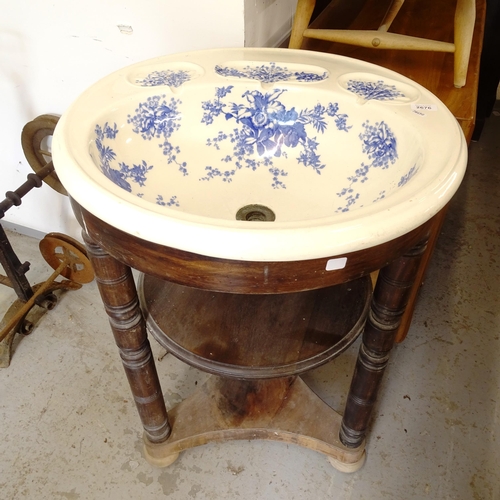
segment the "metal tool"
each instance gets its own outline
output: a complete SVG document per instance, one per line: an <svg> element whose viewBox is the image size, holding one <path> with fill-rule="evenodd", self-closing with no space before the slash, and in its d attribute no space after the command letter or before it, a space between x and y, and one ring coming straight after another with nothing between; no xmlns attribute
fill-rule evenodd
<svg viewBox="0 0 500 500"><path fill-rule="evenodd" d="M25 276L31 266L29 262L21 263L13 249L2 226L0 224L0 262L7 275L0 275L0 284L12 287L19 298L8 309L0 323L0 367L7 367L10 363L13 339L16 333L30 334L36 323L45 312L54 308L57 302L56 290L75 290L81 288L82 284L92 281L94 277L93 270L83 245L69 236L58 233L50 233L41 240L39 246L42 257L55 270L47 280L32 287ZM55 115L41 115L24 126L21 136L22 147L29 164L35 173L30 173L25 183L14 191L8 191L0 205L0 220L5 214L12 206L20 206L23 197L34 188L40 188L44 182L60 193L66 195L67 193L57 177L50 156L48 138L52 135L58 120ZM67 278L61 281L55 281L60 276Z"/></svg>

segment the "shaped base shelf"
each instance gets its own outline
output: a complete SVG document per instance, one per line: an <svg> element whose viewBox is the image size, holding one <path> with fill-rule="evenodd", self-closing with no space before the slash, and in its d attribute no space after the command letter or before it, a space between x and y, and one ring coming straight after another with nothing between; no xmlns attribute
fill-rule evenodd
<svg viewBox="0 0 500 500"><path fill-rule="evenodd" d="M159 444L152 443L146 439L144 449L147 462L158 467L166 467L173 463L181 451L209 443L231 440L245 440L264 439L296 444L326 454L333 467L343 472L355 472L363 465L365 458L365 443L354 449L344 447L338 437L342 417L320 399L298 376L268 380L248 381L227 379L213 376L191 396L169 411L169 419L172 429L172 433L166 442Z"/></svg>

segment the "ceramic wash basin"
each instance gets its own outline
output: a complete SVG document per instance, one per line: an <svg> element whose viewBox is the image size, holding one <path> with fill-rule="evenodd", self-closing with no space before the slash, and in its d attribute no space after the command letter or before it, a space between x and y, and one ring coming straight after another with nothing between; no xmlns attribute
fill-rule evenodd
<svg viewBox="0 0 500 500"><path fill-rule="evenodd" d="M60 119L53 138L52 152L57 174L70 195L87 210L113 226L145 240L212 257L254 261L292 261L334 256L378 245L409 232L435 215L450 199L463 179L467 158L466 144L458 123L441 101L421 86L401 75L368 63L334 55L285 49L228 49L193 52L158 58L130 66L107 76L84 92Z"/></svg>

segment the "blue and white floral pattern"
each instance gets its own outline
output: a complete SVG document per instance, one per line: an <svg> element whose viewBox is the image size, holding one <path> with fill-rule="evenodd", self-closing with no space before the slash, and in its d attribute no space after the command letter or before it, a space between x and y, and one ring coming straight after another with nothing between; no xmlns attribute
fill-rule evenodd
<svg viewBox="0 0 500 500"><path fill-rule="evenodd" d="M179 70L175 71L171 70L165 70L161 71L154 71L146 76L142 79L136 79L136 83L142 86L147 87L162 86L166 85L176 88L189 81L192 79L190 73L184 70Z"/></svg>
<svg viewBox="0 0 500 500"><path fill-rule="evenodd" d="M237 68L228 66L224 67L217 65L215 68L216 73L223 77L243 78L260 81L262 83L274 83L286 81L313 82L325 80L328 76L326 71L322 73L317 72L291 71L288 68L279 66L274 62L270 62L259 66L246 66L241 70Z"/></svg>
<svg viewBox="0 0 500 500"><path fill-rule="evenodd" d="M272 177L272 188L287 188L282 179L289 174L285 170L276 168L272 159L282 157L288 158L289 151L297 147L298 152L297 163L312 168L318 175L325 166L317 152L318 143L317 138L310 135L311 130L324 134L328 126L328 117L332 118L338 130L346 132L352 127L347 125L347 115L339 113L338 104L330 103L326 105L318 104L312 109L305 109L298 111L293 107L288 109L279 99L286 90L276 89L264 94L258 91L247 91L242 94L243 102L225 102L224 99L232 92L233 86L217 88L215 100L202 102L203 113L202 124L211 125L221 114L226 121L234 120L236 126L231 133L219 132L217 136L207 139L207 145L219 150L222 142L229 141L233 146L232 154L225 155L220 161L233 165L229 169L222 171L218 167L206 166L207 175L201 180L210 180L220 176L225 182L230 182L237 171L244 167L254 170L262 166L267 167Z"/></svg>
<svg viewBox="0 0 500 500"><path fill-rule="evenodd" d="M383 191L380 191L378 196L374 201L373 199L373 203L374 203L380 200L385 198L386 191L385 190L381 190Z"/></svg>
<svg viewBox="0 0 500 500"><path fill-rule="evenodd" d="M179 161L177 155L181 152L179 147L174 145L170 141L171 136L180 128L181 114L178 109L181 103L179 99L172 98L167 102L165 94L161 96L156 96L148 97L146 102L140 103L135 111L135 116L128 115L127 123L132 124L134 132L140 135L145 140L160 139L159 147L163 149L163 154L168 157L167 164L175 163L184 176L188 174L187 167L187 163Z"/></svg>
<svg viewBox="0 0 500 500"><path fill-rule="evenodd" d="M268 91L250 90L236 93L232 85L223 87L216 87L214 99L201 102L201 122L214 134L206 139L206 146L221 152L218 165L205 165L205 174L200 177L199 181L210 181L217 178L230 184L237 172L243 168L255 171L261 167L269 172L272 189L286 189L285 178L289 175L288 166L294 163L310 169L320 175L326 167L318 151L320 140L318 136L325 133L330 126L334 126L338 131L348 133L352 126L348 123L349 117L339 111L338 103L319 103L309 108L298 109L286 105L286 89L280 88ZM166 165L174 164L183 176L189 175L187 161L182 161L180 148L173 139L181 126L181 100L163 95L155 95L138 104L133 114L126 116L131 131L146 141L155 141L166 157ZM336 193L341 202L335 212L347 212L360 200L363 190L359 188L368 180L372 168L387 169L398 160L397 140L392 130L383 120L373 123L366 119L359 136L361 150L366 158L347 180L343 189ZM149 172L155 167L142 157L135 163L126 163L117 158L115 141L120 131L115 123L106 122L95 126L95 144L98 154L96 161L104 175L121 188L142 198L144 194L140 188L146 185ZM161 206L180 207L178 197L161 191L166 186L158 186L150 200ZM401 176L398 187L405 186L419 169L415 164L407 173ZM384 189L373 202L383 199L387 194ZM223 127L226 122L231 122L233 127ZM277 163L279 158L286 158L286 162ZM217 133L217 122L221 125Z"/></svg>
<svg viewBox="0 0 500 500"><path fill-rule="evenodd" d="M99 156L99 166L104 175L115 184L128 192L132 192L132 187L131 182L135 183L140 187L144 187L147 180L147 173L153 169L153 165L150 165L144 160L137 164L128 165L124 162L118 162L116 158L116 154L114 150L108 143L115 140L119 131L115 122L111 127L107 121L104 126L96 125L95 130L95 143ZM162 196L158 195L156 202L158 205L180 206L176 196L171 197L168 202L164 202ZM137 193L138 197L142 198L144 193ZM112 168L117 163L118 168Z"/></svg>
<svg viewBox="0 0 500 500"><path fill-rule="evenodd" d="M112 168L112 164L116 159L116 153L111 147L105 144L105 140L114 140L119 132L115 123L112 128L107 121L103 127L96 125L95 131L96 137L95 141L96 147L99 153L99 165L103 173L113 182L120 187L130 192L133 191L129 182L135 182L140 186L144 186L146 181L147 172L154 167L148 164L144 161L131 167L123 162L118 163L118 169Z"/></svg>
<svg viewBox="0 0 500 500"><path fill-rule="evenodd" d="M401 187L407 184L413 177L417 172L418 170L417 165L415 165L404 175L403 175L398 183L398 187Z"/></svg>
<svg viewBox="0 0 500 500"><path fill-rule="evenodd" d="M405 97L405 94L396 88L396 86L387 84L382 80L375 82L371 81L349 80L347 83L347 89L366 100L375 100L384 101L393 100L401 97Z"/></svg>
<svg viewBox="0 0 500 500"><path fill-rule="evenodd" d="M355 189L358 183L365 183L368 179L368 174L372 168L376 168L387 169L391 165L395 163L398 157L397 148L397 142L394 134L384 121L377 122L372 126L368 120L362 124L364 131L359 136L362 143L362 150L367 156L370 162L361 164L361 167L356 170L353 176L348 177L349 185L336 194L337 196L344 199L345 204L337 208L336 212L346 212L350 210L351 206L355 204L360 197L360 193ZM385 196L384 191L378 199Z"/></svg>
<svg viewBox="0 0 500 500"><path fill-rule="evenodd" d="M381 167L384 169L388 168L390 164L394 164L398 156L396 139L393 133L384 121L377 122L372 126L368 120L362 125L365 131L359 135L362 142L362 149L363 153L367 154L369 159L372 160L371 167Z"/></svg>
<svg viewBox="0 0 500 500"><path fill-rule="evenodd" d="M174 206L179 207L180 205L177 199L177 196L173 196L167 201L165 201L162 195L158 195L156 199L156 204L160 205L161 206Z"/></svg>

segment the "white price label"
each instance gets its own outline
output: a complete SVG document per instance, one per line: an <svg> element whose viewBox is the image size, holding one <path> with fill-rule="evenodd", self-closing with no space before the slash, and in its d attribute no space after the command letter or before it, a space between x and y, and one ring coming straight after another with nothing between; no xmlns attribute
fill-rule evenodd
<svg viewBox="0 0 500 500"><path fill-rule="evenodd" d="M340 270L341 269L345 268L347 261L347 257L342 257L344 258L329 259L327 262L326 267L326 271Z"/></svg>

